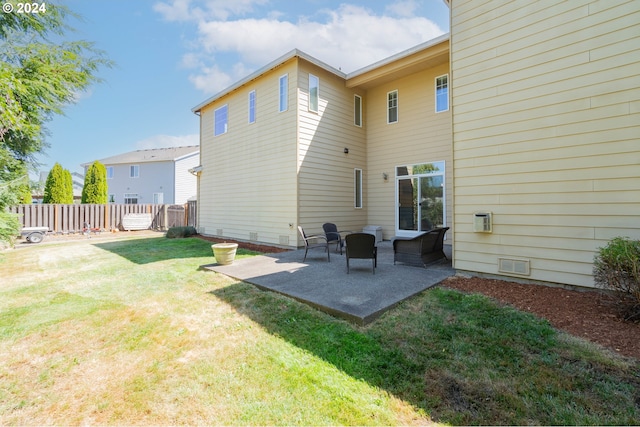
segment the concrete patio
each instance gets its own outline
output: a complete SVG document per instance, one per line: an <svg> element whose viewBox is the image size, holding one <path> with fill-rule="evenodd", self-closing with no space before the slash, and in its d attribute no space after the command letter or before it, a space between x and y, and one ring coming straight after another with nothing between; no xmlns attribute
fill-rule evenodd
<svg viewBox="0 0 640 427"><path fill-rule="evenodd" d="M372 274L372 264L370 260L350 260L350 274L347 274L345 256L335 252L335 246L331 250L331 259L328 263L326 253L321 249L313 249L309 251L306 261L303 263L304 250L299 250L237 259L230 265L211 264L202 267L252 284L262 289L277 292L298 300L325 312L361 325L369 323L399 303L435 285L456 272L451 266L451 246L445 245L445 252L449 259L434 263L425 268L393 263L393 249L390 241L385 241L378 244L378 263L375 274Z"/></svg>

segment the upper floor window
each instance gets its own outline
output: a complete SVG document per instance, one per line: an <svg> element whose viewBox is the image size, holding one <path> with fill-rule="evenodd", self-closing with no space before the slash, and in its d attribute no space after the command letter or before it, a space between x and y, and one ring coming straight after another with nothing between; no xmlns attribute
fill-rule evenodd
<svg viewBox="0 0 640 427"><path fill-rule="evenodd" d="M113 166L107 166L106 169L106 175L107 179L112 179L114 176L114 170Z"/></svg>
<svg viewBox="0 0 640 427"><path fill-rule="evenodd" d="M279 111L282 112L288 110L288 75L286 74L281 76L279 80Z"/></svg>
<svg viewBox="0 0 640 427"><path fill-rule="evenodd" d="M436 78L435 81L435 98L436 112L448 111L449 107L448 80L448 75L444 75Z"/></svg>
<svg viewBox="0 0 640 427"><path fill-rule="evenodd" d="M254 90L250 92L249 91L248 100L248 123L254 123L256 119L256 91Z"/></svg>
<svg viewBox="0 0 640 427"><path fill-rule="evenodd" d="M130 177L133 178L138 178L139 176L139 165L131 165L130 168Z"/></svg>
<svg viewBox="0 0 640 427"><path fill-rule="evenodd" d="M226 104L219 108L214 111L214 136L218 136L227 132L228 122L228 105Z"/></svg>
<svg viewBox="0 0 640 427"><path fill-rule="evenodd" d="M318 112L319 100L319 78L309 73L309 110L313 112Z"/></svg>
<svg viewBox="0 0 640 427"><path fill-rule="evenodd" d="M359 95L355 95L354 98L354 124L359 127L363 126L362 125L362 99Z"/></svg>
<svg viewBox="0 0 640 427"><path fill-rule="evenodd" d="M396 123L398 120L398 91L397 90L387 93L388 101L387 99L388 106L387 104L388 110L388 119L387 123Z"/></svg>

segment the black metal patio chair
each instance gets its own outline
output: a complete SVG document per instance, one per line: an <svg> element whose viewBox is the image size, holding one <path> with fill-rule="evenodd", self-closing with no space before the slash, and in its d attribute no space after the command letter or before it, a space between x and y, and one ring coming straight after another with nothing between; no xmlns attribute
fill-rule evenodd
<svg viewBox="0 0 640 427"><path fill-rule="evenodd" d="M377 248L375 245L376 238L374 235L366 233L353 233L345 236L346 248L346 256L347 272L349 275L350 259L372 259L372 269L374 275L377 265Z"/></svg>
<svg viewBox="0 0 640 427"><path fill-rule="evenodd" d="M309 249L319 248L323 248L327 251L328 262L330 262L330 257L329 244L326 237L322 235L306 235L306 234L301 226L298 227L299 232L303 240L305 247L305 252L303 262L305 261Z"/></svg>

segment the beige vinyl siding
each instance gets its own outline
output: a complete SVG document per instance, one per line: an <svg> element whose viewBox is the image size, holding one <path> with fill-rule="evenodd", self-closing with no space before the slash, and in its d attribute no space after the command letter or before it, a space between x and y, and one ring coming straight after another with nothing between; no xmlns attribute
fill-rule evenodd
<svg viewBox="0 0 640 427"><path fill-rule="evenodd" d="M296 134L295 83L297 76L295 61L292 59L210 104L201 110L201 163L204 167L200 177L199 202L199 224L203 234L218 235L218 230L222 230L222 237L245 240L256 240L264 243L290 245L295 246L297 241L296 219ZM229 107L228 133L213 137L213 110L226 103ZM279 77L289 73L289 110L279 113ZM252 124L247 123L248 93L252 90L256 90L256 122Z"/></svg>
<svg viewBox="0 0 640 427"><path fill-rule="evenodd" d="M367 184L368 213L367 224L382 226L384 239L391 239L395 234L396 198L396 184L395 179L397 166L439 161L445 161L446 224L451 227L453 208L452 183L453 171L451 141L451 116L450 111L435 113L435 77L449 73L447 62L399 79L370 88L366 93L367 159L367 169L364 180ZM387 124L387 93L393 90L398 90L398 123ZM383 173L387 173L389 178L384 182ZM453 240L448 236L447 244Z"/></svg>
<svg viewBox="0 0 640 427"><path fill-rule="evenodd" d="M458 269L498 275L498 256L530 260L531 275L516 277L581 286L593 286L592 263L596 250L616 235L640 238L640 26L640 1L527 1L501 2L454 0L452 4L451 50L454 163L455 167L455 237L454 266ZM472 232L472 212L493 211L493 234L481 234Z"/></svg>
<svg viewBox="0 0 640 427"><path fill-rule="evenodd" d="M300 59L297 83L298 103L298 195L299 223L310 233L322 232L322 224L326 222L335 223L341 230L361 230L366 221L366 197L363 209L355 209L354 204L354 168L366 169L365 137L363 128L355 126L353 122L353 98L356 91L346 88L344 79ZM309 72L319 78L319 113L308 111L308 84ZM344 154L344 148L348 148L350 153Z"/></svg>

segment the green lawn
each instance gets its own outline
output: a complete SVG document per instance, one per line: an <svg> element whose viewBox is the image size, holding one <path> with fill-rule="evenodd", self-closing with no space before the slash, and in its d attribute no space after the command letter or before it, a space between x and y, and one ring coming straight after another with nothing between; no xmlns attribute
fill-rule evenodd
<svg viewBox="0 0 640 427"><path fill-rule="evenodd" d="M336 319L283 296L263 291L198 266L214 262L209 243L196 238L168 239L160 237L104 242L88 240L5 251L0 256L0 425L73 424L174 424L292 425L531 424L627 425L640 423L640 370L638 361L628 360L552 329L547 322L510 308L500 307L483 296L467 295L443 288L434 288L400 305L364 328ZM240 250L239 256L253 256Z"/></svg>

